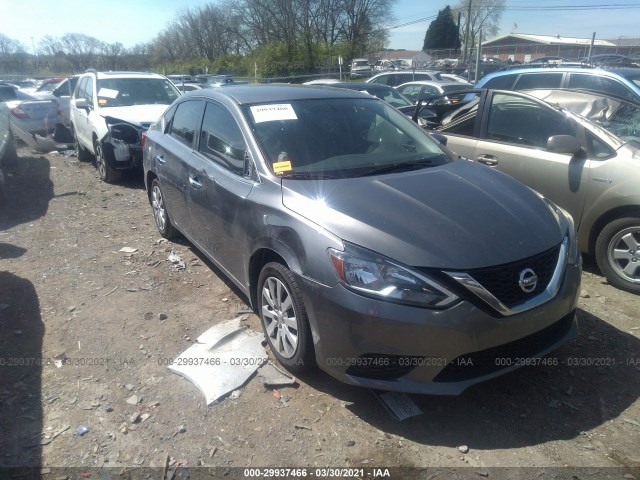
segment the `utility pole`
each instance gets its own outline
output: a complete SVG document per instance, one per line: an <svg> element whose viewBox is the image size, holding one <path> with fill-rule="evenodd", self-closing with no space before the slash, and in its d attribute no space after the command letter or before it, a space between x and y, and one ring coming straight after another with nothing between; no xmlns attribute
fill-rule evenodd
<svg viewBox="0 0 640 480"><path fill-rule="evenodd" d="M457 25L457 30L455 44L455 55L457 58L458 52L458 44L460 36L460 29L461 17L461 13L459 10L458 14Z"/></svg>
<svg viewBox="0 0 640 480"><path fill-rule="evenodd" d="M468 49L469 38L470 28L470 22L471 14L472 0L467 0L469 1L468 6L467 18L466 23L466 30L465 35L464 48L463 61L465 62L467 61Z"/></svg>

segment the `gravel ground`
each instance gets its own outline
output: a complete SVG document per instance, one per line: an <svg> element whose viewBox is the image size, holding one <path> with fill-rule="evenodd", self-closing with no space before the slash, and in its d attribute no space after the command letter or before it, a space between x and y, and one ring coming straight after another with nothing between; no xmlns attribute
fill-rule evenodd
<svg viewBox="0 0 640 480"><path fill-rule="evenodd" d="M166 365L212 326L235 317L248 305L235 288L183 238L169 243L157 234L140 175L130 175L115 186L99 182L94 166L62 154L36 154L23 147L6 185L7 201L0 214L0 467L34 467L30 470L0 470L19 478L123 478L137 471L142 478L196 478L199 473L222 477L257 478L280 475L279 471L249 471L244 468L303 467L307 475L329 478L385 478L385 467L392 478L640 478L640 298L609 286L587 257L578 312L580 337L553 353L553 364L528 367L469 389L461 397L410 396L423 413L400 422L393 419L369 390L345 385L318 371L299 377L295 386L267 389L256 375L232 395L208 407L196 386L168 370ZM187 267L179 271L167 258L171 248L182 257ZM261 331L256 315L242 314L242 322L253 330ZM290 479L304 476L301 472L288 472ZM322 468L351 468L336 473Z"/></svg>

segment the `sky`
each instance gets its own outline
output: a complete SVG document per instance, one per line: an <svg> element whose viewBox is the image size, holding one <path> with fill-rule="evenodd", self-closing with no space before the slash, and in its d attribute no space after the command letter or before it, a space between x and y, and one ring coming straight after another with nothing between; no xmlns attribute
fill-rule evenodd
<svg viewBox="0 0 640 480"><path fill-rule="evenodd" d="M87 34L107 43L120 42L126 47L150 41L172 21L180 10L218 1L213 0L59 0L54 2L47 0L0 0L0 32L22 43L29 53L38 48L39 41L46 35L58 37L71 32ZM503 14L499 34L520 33L588 38L595 32L597 39L612 39L631 37L640 37L640 0L525 0L506 0L506 9ZM451 3L444 0L396 0L389 26L389 48L397 49L420 50L428 27L439 11L449 5L453 8L460 0Z"/></svg>

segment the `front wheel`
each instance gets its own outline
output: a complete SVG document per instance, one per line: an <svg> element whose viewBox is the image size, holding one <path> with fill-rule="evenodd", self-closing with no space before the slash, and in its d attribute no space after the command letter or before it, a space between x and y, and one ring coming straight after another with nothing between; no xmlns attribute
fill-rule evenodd
<svg viewBox="0 0 640 480"><path fill-rule="evenodd" d="M82 162L86 162L90 161L91 157L90 153L80 144L74 129L73 130L73 126L71 132L73 138L74 146L75 153L78 160Z"/></svg>
<svg viewBox="0 0 640 480"><path fill-rule="evenodd" d="M619 288L633 293L640 294L640 217L628 217L615 220L606 225L599 234L596 242L595 253L598 266L603 274L611 284Z"/></svg>
<svg viewBox="0 0 640 480"><path fill-rule="evenodd" d="M260 274L258 282L258 310L263 328L270 347L277 360L291 372L300 373L315 367L315 355L308 318L301 294L294 277L289 269L279 263L272 262L265 265Z"/></svg>
<svg viewBox="0 0 640 480"><path fill-rule="evenodd" d="M101 180L107 183L112 183L118 181L121 177L121 171L113 169L108 163L105 158L103 146L101 142L96 139L94 143L95 159L96 167L98 170L99 175Z"/></svg>

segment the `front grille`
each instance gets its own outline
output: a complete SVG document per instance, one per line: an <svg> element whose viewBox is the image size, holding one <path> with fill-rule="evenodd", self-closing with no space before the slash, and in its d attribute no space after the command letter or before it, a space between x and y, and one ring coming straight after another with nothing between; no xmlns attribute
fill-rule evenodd
<svg viewBox="0 0 640 480"><path fill-rule="evenodd" d="M555 323L533 334L515 341L492 348L463 355L453 360L434 378L434 382L450 382L463 381L484 376L506 368L523 364L522 360L534 358L542 352L548 349L562 338L567 335L572 326L574 315L573 311Z"/></svg>
<svg viewBox="0 0 640 480"><path fill-rule="evenodd" d="M467 273L472 277L496 298L509 308L515 307L538 295L545 290L551 279L558 260L560 245L549 250L526 259L503 265L494 267L469 270ZM539 279L534 290L529 293L523 291L519 285L519 277L522 271L527 268L532 269Z"/></svg>
<svg viewBox="0 0 640 480"><path fill-rule="evenodd" d="M389 380L399 378L407 374L417 366L421 364L420 360L424 357L416 357L380 354L364 354L356 359L352 359L351 364L346 371L346 374L370 379L385 380Z"/></svg>

